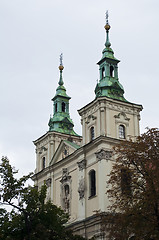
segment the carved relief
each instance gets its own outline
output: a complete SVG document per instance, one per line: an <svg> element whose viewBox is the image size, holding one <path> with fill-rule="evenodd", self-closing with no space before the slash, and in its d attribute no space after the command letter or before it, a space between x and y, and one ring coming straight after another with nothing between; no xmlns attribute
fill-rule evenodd
<svg viewBox="0 0 159 240"><path fill-rule="evenodd" d="M64 208L65 212L69 213L70 209L70 188L68 184L65 184L64 187L63 192L63 196Z"/></svg>
<svg viewBox="0 0 159 240"><path fill-rule="evenodd" d="M107 106L108 108L113 110L117 110L117 109L123 112L132 113L133 113L134 110L130 107L126 107L124 106L111 103L107 102L106 104L106 108Z"/></svg>
<svg viewBox="0 0 159 240"><path fill-rule="evenodd" d="M48 187L52 186L51 185L52 179L50 178L49 177L46 181L47 188Z"/></svg>
<svg viewBox="0 0 159 240"><path fill-rule="evenodd" d="M62 173L62 177L60 181L63 185L64 182L70 181L71 176L69 176L68 169L67 168L63 168L62 170L63 172Z"/></svg>
<svg viewBox="0 0 159 240"><path fill-rule="evenodd" d="M116 115L114 115L114 117L120 119L122 117L125 119L123 120L129 121L131 119L129 118L128 118L124 112L122 112Z"/></svg>
<svg viewBox="0 0 159 240"><path fill-rule="evenodd" d="M81 171L86 168L86 160L85 159L79 162L77 162L80 172Z"/></svg>
<svg viewBox="0 0 159 240"><path fill-rule="evenodd" d="M46 149L43 145L39 150L39 154L41 154L45 151L47 151L47 147Z"/></svg>
<svg viewBox="0 0 159 240"><path fill-rule="evenodd" d="M100 110L102 112L104 112L104 107L101 107Z"/></svg>
<svg viewBox="0 0 159 240"><path fill-rule="evenodd" d="M91 122L90 121L97 119L95 118L97 117L91 114L86 118L86 122L87 124Z"/></svg>
<svg viewBox="0 0 159 240"><path fill-rule="evenodd" d="M71 195L71 177L68 172L67 168L63 168L62 177L60 181L61 183L61 196L62 206L66 213L70 213L70 209Z"/></svg>
<svg viewBox="0 0 159 240"><path fill-rule="evenodd" d="M84 198L85 186L85 182L83 177L79 182L78 192L79 194L79 199L83 199Z"/></svg>
<svg viewBox="0 0 159 240"><path fill-rule="evenodd" d="M112 157L112 151L109 151L102 149L98 152L96 154L95 152L97 160L99 161L103 159L108 160Z"/></svg>
<svg viewBox="0 0 159 240"><path fill-rule="evenodd" d="M68 156L69 154L69 147L66 145L65 144L63 150L62 154L62 158L64 158Z"/></svg>

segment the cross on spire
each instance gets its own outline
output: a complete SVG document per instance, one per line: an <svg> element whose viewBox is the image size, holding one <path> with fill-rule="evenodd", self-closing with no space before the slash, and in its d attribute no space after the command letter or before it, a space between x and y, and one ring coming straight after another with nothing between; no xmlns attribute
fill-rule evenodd
<svg viewBox="0 0 159 240"><path fill-rule="evenodd" d="M63 66L63 53L61 53L60 56L60 65Z"/></svg>
<svg viewBox="0 0 159 240"><path fill-rule="evenodd" d="M106 24L109 24L108 17L109 19L108 9L106 12Z"/></svg>

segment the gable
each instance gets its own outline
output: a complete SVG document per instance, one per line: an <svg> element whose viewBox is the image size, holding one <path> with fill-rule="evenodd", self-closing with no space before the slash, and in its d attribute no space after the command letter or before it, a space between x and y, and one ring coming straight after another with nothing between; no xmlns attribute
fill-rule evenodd
<svg viewBox="0 0 159 240"><path fill-rule="evenodd" d="M62 140L54 155L51 160L50 165L54 165L53 164L58 162L62 160L63 159L64 159L75 151L79 148L81 147L73 142L71 142L67 140Z"/></svg>

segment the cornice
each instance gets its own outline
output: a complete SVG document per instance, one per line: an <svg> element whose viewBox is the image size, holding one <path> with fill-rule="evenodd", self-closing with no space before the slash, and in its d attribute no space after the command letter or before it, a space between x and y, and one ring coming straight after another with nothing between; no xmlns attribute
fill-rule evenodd
<svg viewBox="0 0 159 240"><path fill-rule="evenodd" d="M67 139L70 137L77 140L81 140L82 142L82 136L77 136L68 134L60 133L53 131L48 131L48 132L41 136L41 137L34 141L33 142L35 146L39 143L44 142L42 141L46 141L47 144L47 142L48 138L50 142L50 140L55 140L56 137L59 137L60 141L62 136L62 139L66 138Z"/></svg>
<svg viewBox="0 0 159 240"><path fill-rule="evenodd" d="M80 116L84 115L88 116L92 114L92 113L96 111L100 108L102 107L106 107L110 109L127 112L128 113L136 111L136 113L142 111L143 108L142 105L137 104L133 103L125 102L118 100L111 99L106 97L99 97L88 104L82 108L78 110L78 112Z"/></svg>
<svg viewBox="0 0 159 240"><path fill-rule="evenodd" d="M92 141L83 146L76 150L71 154L65 158L60 160L61 161L56 162L53 164L49 166L43 170L35 174L32 179L35 180L40 177L45 176L52 171L58 169L56 168L61 168L66 165L73 160L76 159L78 160L78 157L83 154L85 156L86 151L88 151L94 148L94 146L99 144L101 142L106 142L112 145L118 144L122 141L114 138L103 136L99 136Z"/></svg>

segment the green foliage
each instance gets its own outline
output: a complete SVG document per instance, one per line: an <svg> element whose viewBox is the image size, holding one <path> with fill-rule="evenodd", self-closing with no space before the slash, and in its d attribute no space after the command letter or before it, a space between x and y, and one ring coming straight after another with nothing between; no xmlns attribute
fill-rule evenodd
<svg viewBox="0 0 159 240"><path fill-rule="evenodd" d="M10 165L9 160L5 157L3 157L0 166L1 192L0 205L7 205L11 207L11 211L8 211L4 208L0 208L0 240L41 240L45 239L50 240L80 240L85 239L79 236L73 236L71 231L66 230L65 225L68 220L68 215L65 214L62 209L59 208L52 204L50 201L46 202L46 198L47 188L44 184L39 191L36 187L26 186L26 182L32 175L32 173L19 179L15 178L16 170Z"/></svg>
<svg viewBox="0 0 159 240"><path fill-rule="evenodd" d="M108 188L107 192L110 202L111 200L110 208L111 214L103 221L109 234L110 239L120 239L125 240L134 235L136 240L142 239L145 240L151 239L155 240L159 239L159 129L148 129L147 132L138 137L135 142L131 141L123 141L114 148L115 161L110 176L108 183ZM123 178L123 171L125 175Z"/></svg>

